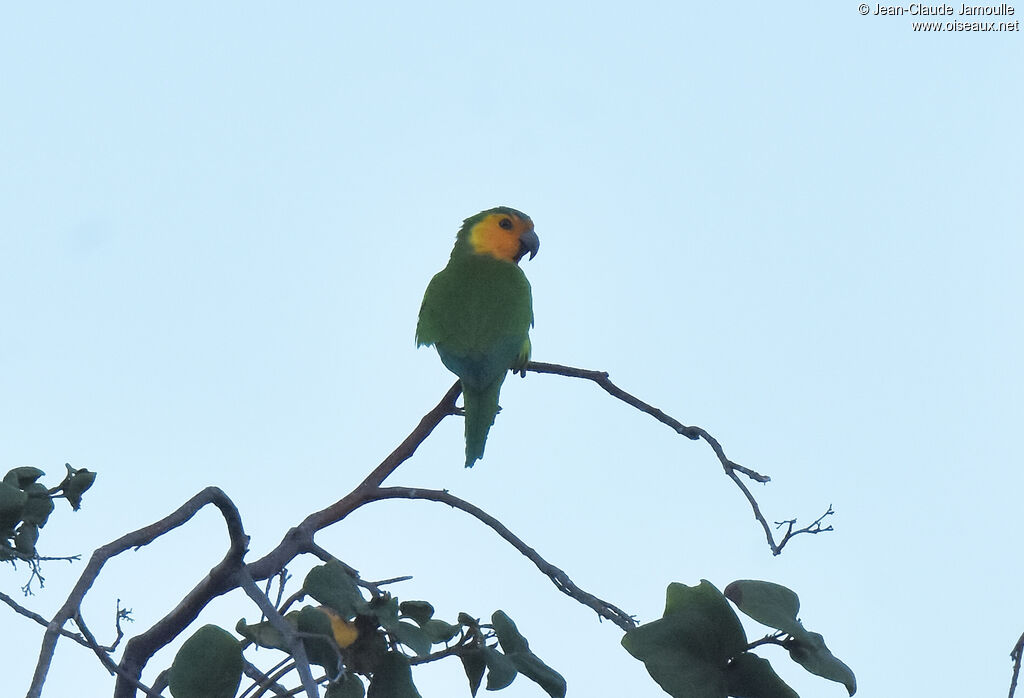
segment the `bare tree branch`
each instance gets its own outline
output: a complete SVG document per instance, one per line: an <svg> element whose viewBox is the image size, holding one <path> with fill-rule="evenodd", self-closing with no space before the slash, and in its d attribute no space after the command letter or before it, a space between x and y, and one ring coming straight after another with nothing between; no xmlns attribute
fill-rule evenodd
<svg viewBox="0 0 1024 698"><path fill-rule="evenodd" d="M40 615L23 607L6 594L0 591L0 599L17 613L36 622L44 628L48 626L48 621ZM90 648L88 641L81 635L62 628L60 631L60 635L72 640L85 647Z"/></svg>
<svg viewBox="0 0 1024 698"><path fill-rule="evenodd" d="M614 397L651 416L683 436L692 440L702 439L710 446L720 462L725 472L734 482L744 495L751 507L755 518L762 527L773 555L779 555L788 541L799 533L820 533L833 528L820 526L821 519L833 513L831 508L811 526L794 531L792 525L780 542L776 543L770 527L753 495L737 473L741 474L754 481L763 484L769 482L771 478L732 461L727 457L721 444L703 428L685 425L669 415L623 390L611 381L608 373L548 363L531 362L526 365L526 370L538 373L558 375L592 381Z"/></svg>
<svg viewBox="0 0 1024 698"><path fill-rule="evenodd" d="M296 667L293 660L290 656L273 667L265 674L259 679L248 672L245 674L258 681L244 691L239 698L245 698L252 691L252 698L260 698L270 692L278 696L292 696L302 691L301 687L291 690L284 687L278 682Z"/></svg>
<svg viewBox="0 0 1024 698"><path fill-rule="evenodd" d="M238 573L239 583L250 599L254 601L274 628L281 633L295 661L296 669L308 698L318 698L318 691L312 675L310 665L303 642L299 637L297 632L287 623L267 597L258 587L244 566Z"/></svg>
<svg viewBox="0 0 1024 698"><path fill-rule="evenodd" d="M1013 698L1014 696L1021 668L1022 658L1024 654L1024 635L1023 633L1016 643L1010 655L1013 662L1013 667L1009 691L1008 698Z"/></svg>
<svg viewBox="0 0 1024 698"><path fill-rule="evenodd" d="M41 693L61 629L77 614L83 599L102 569L107 560L130 549L145 546L160 536L187 522L208 503L212 503L220 509L226 521L232 543L229 553L220 566L236 564L244 552L247 542L237 510L224 493L218 488L211 487L203 490L162 520L126 535L96 550L66 601L47 625L32 682L27 695L31 698L38 698ZM122 666L134 680L138 681L138 676L125 667L122 659ZM129 688L126 680L125 695L135 690L134 685ZM171 637L175 637L188 623L184 623ZM142 636L138 636L128 643L127 649ZM119 674L118 684L125 679ZM213 571L207 579L215 578Z"/></svg>
<svg viewBox="0 0 1024 698"><path fill-rule="evenodd" d="M64 634L89 647L89 643L63 629L66 621L78 618L81 602L107 560L131 548L141 547L190 520L204 505L212 503L220 509L227 525L230 545L225 557L163 618L147 630L127 641L119 669L114 698L128 698L134 695L147 662L160 649L180 635L212 599L250 583L270 608L270 600L254 585L279 574L297 555L310 554L326 560L334 557L314 542L315 533L341 520L366 503L387 498L426 499L441 502L467 512L494 530L536 565L562 591L627 631L636 625L633 618L620 609L578 588L561 569L547 562L496 519L479 508L444 491L399 487L381 488L383 481L411 456L445 417L458 413L455 404L461 390L457 381L393 452L378 465L354 490L324 509L311 514L288 532L273 550L247 566L243 561L248 541L235 505L219 488L206 488L168 516L96 550L67 600L47 626L28 698L40 696L58 637ZM793 536L803 533L818 533L832 528L820 526L822 519L832 513L831 509L810 526L794 531L794 519L777 545L756 501L739 475L759 483L767 483L771 478L729 460L717 440L700 427L688 426L626 392L610 381L607 373L532 361L527 370L590 380L616 398L649 415L691 440L701 439L710 445L725 471L745 495L765 533L773 553L777 555ZM361 582L370 590L395 579L377 583Z"/></svg>
<svg viewBox="0 0 1024 698"><path fill-rule="evenodd" d="M520 539L498 520L478 507L451 494L447 491L402 487L377 488L373 499L401 498L410 499L420 499L441 502L472 515L497 533L517 550L535 564L540 571L550 578L558 589L580 603L593 609L600 618L607 619L626 631L636 628L636 622L633 617L615 606L606 602L576 586L564 571L542 558L535 550Z"/></svg>
<svg viewBox="0 0 1024 698"><path fill-rule="evenodd" d="M445 417L456 412L455 402L462 390L457 380L434 408L427 413L409 436L353 491L327 508L309 515L297 526L291 529L274 549L246 567L254 581L261 581L277 574L299 554L310 553L329 559L333 556L317 546L313 539L316 532L339 521L367 501L366 494L378 487L383 480L414 454L418 447ZM230 553L170 612L154 626L128 642L120 665L131 676L138 678L149 659L160 649L180 634L210 600L236 588L230 581L235 575L244 545L237 563ZM119 679L114 692L115 698L130 698L133 687Z"/></svg>
<svg viewBox="0 0 1024 698"><path fill-rule="evenodd" d="M138 680L145 665L153 654L177 636L195 620L201 610L213 599L238 587L237 572L240 567L249 542L236 507L223 491L215 487L207 487L189 501L195 508L179 523L184 523L200 509L208 503L215 505L221 512L227 526L229 537L229 547L224 557L197 586L192 589L173 610L146 631L130 639L127 643L119 666L134 680ZM120 672L114 690L114 698L130 698L134 692L133 688ZM183 512L181 508L170 517Z"/></svg>
<svg viewBox="0 0 1024 698"><path fill-rule="evenodd" d="M80 612L77 612L73 620L80 629L88 642L89 647L93 650L101 663L108 671L112 675L122 675L123 671L110 657L107 648L100 646L96 639L86 625ZM133 683L138 690L142 690L144 693L152 698L163 698L161 692L156 690L151 689L132 677L128 676L124 676L125 679Z"/></svg>

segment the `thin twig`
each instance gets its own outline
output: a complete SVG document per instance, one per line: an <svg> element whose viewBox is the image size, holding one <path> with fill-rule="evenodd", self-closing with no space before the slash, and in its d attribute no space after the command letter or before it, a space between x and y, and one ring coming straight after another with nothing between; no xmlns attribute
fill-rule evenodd
<svg viewBox="0 0 1024 698"><path fill-rule="evenodd" d="M402 487L377 488L372 499L388 499L392 498L421 499L444 503L472 515L493 530L533 563L543 573L548 576L558 589L580 603L591 608L601 617L609 620L627 632L637 626L633 617L615 606L606 602L576 586L564 571L547 561L494 517L476 506L451 494L447 491Z"/></svg>
<svg viewBox="0 0 1024 698"><path fill-rule="evenodd" d="M102 664L111 675L120 675L126 680L131 682L136 688L152 698L163 698L161 692L154 690L132 677L127 675L110 657L107 648L100 646L91 632L86 625L79 610L73 619L87 641L89 646Z"/></svg>
<svg viewBox="0 0 1024 698"><path fill-rule="evenodd" d="M437 661L446 657L458 654L467 647L460 642L437 652L423 656L418 656L409 658L409 664L413 666Z"/></svg>
<svg viewBox="0 0 1024 698"><path fill-rule="evenodd" d="M48 621L42 616L23 607L6 594L0 591L0 601L3 601L17 613L35 622L45 628L48 626ZM72 640L85 647L90 649L90 645L82 635L61 628L60 635Z"/></svg>
<svg viewBox="0 0 1024 698"><path fill-rule="evenodd" d="M117 598L115 614L115 629L116 635L114 641L109 645L101 647L108 654L114 652L117 648L124 636L124 632L120 622L125 619L132 623L131 613L131 609L122 609L120 605L120 599Z"/></svg>
<svg viewBox="0 0 1024 698"><path fill-rule="evenodd" d="M265 672L254 665L247 661L243 661L243 673L254 682L239 695L239 698L247 698L249 693L258 690L269 690L276 695L283 695L289 690L274 680L273 675L283 667L289 664L293 658L286 656L285 658L269 669Z"/></svg>
<svg viewBox="0 0 1024 698"><path fill-rule="evenodd" d="M825 518L834 514L831 503L826 512L809 525L800 529L794 530L796 519L792 519L774 523L777 529L786 524L787 530L778 546L780 550L793 536L800 534L817 534L834 530L832 525L822 526L822 522Z"/></svg>
<svg viewBox="0 0 1024 698"><path fill-rule="evenodd" d="M752 493L737 473L741 474L754 481L763 484L769 482L771 478L730 460L718 440L701 427L685 425L661 410L643 401L620 388L611 381L607 372L597 371L541 362L529 362L525 369L537 373L558 375L592 381L614 397L651 416L683 436L692 440L703 440L710 446L720 462L725 472L741 491L751 507L755 518L762 527L773 555L779 555L786 544L794 536L803 533L818 533L831 530L831 526L823 528L819 525L824 516L832 514L831 509L810 526L795 531L790 529L780 542L776 543L770 527Z"/></svg>
<svg viewBox="0 0 1024 698"><path fill-rule="evenodd" d="M762 645L772 644L785 647L785 641L781 639L786 635L781 631L777 632L766 636L756 641L749 643L746 647L744 651L748 651Z"/></svg>
<svg viewBox="0 0 1024 698"><path fill-rule="evenodd" d="M362 582L368 587L377 587L401 582L408 581L414 578L412 575L405 575L372 582Z"/></svg>
<svg viewBox="0 0 1024 698"><path fill-rule="evenodd" d="M275 603L275 608L280 608L284 593L286 583L291 579L291 575L288 574L287 568L283 568L278 575L279 583L277 597Z"/></svg>

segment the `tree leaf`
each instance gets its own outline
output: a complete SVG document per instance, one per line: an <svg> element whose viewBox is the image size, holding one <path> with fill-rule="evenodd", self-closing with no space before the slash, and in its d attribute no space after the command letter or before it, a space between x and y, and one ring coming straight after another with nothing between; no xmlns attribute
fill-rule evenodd
<svg viewBox="0 0 1024 698"><path fill-rule="evenodd" d="M746 637L738 618L721 592L705 579L699 585L692 587L677 583L669 584L666 594L666 606L663 618L643 625L626 633L622 640L624 648L644 663L651 676L668 693L676 698L725 698L727 685L725 673L729 659L743 652L746 647Z"/></svg>
<svg viewBox="0 0 1024 698"><path fill-rule="evenodd" d="M538 658L534 653L528 651L511 653L506 656L513 662L518 671L529 678L540 686L553 698L565 698L567 687L564 679L561 675Z"/></svg>
<svg viewBox="0 0 1024 698"><path fill-rule="evenodd" d="M529 645L527 640L518 630L515 624L508 615L501 610L497 610L492 614L491 623L502 649L507 655L516 652L529 652Z"/></svg>
<svg viewBox="0 0 1024 698"><path fill-rule="evenodd" d="M32 466L22 466L11 469L5 476L2 481L19 489L25 489L29 484L33 483L45 474L44 471Z"/></svg>
<svg viewBox="0 0 1024 698"><path fill-rule="evenodd" d="M14 548L25 555L33 556L36 554L35 545L39 537L39 530L37 526L26 522L19 527L14 539Z"/></svg>
<svg viewBox="0 0 1024 698"><path fill-rule="evenodd" d="M66 498L74 510L78 511L81 506L82 496L94 483L98 473L83 468L77 470L66 464L68 471L68 476L63 484L63 493Z"/></svg>
<svg viewBox="0 0 1024 698"><path fill-rule="evenodd" d="M434 609L432 605L425 601L417 601L406 601L399 604L399 611L402 615L411 619L421 626L425 626L432 617L434 613Z"/></svg>
<svg viewBox="0 0 1024 698"><path fill-rule="evenodd" d="M367 698L421 698L413 683L409 661L402 655L395 652L388 652L381 660L373 673L367 693Z"/></svg>
<svg viewBox="0 0 1024 698"><path fill-rule="evenodd" d="M21 516L25 522L34 524L40 527L44 526L54 509L54 505L46 487L38 483L33 483L27 487L25 491L28 498L25 503Z"/></svg>
<svg viewBox="0 0 1024 698"><path fill-rule="evenodd" d="M487 668L487 675L486 690L500 690L511 684L518 672L512 661L503 654L493 647L485 646L483 650L483 655Z"/></svg>
<svg viewBox="0 0 1024 698"><path fill-rule="evenodd" d="M342 619L333 609L327 606L321 606L319 609L327 615L330 620L333 638L340 648L346 648L353 644L358 638L359 634L356 624L352 622Z"/></svg>
<svg viewBox="0 0 1024 698"><path fill-rule="evenodd" d="M350 672L346 672L342 678L337 682L328 686L324 698L364 698L365 694L365 690L362 682L359 677Z"/></svg>
<svg viewBox="0 0 1024 698"><path fill-rule="evenodd" d="M18 487L7 482L0 482L0 528L4 529L13 530L21 519L23 510L28 498L27 494Z"/></svg>
<svg viewBox="0 0 1024 698"><path fill-rule="evenodd" d="M321 603L333 609L345 620L350 620L358 613L366 611L367 605L354 579L339 561L331 560L329 562L311 569L305 578L303 584L304 591Z"/></svg>
<svg viewBox="0 0 1024 698"><path fill-rule="evenodd" d="M471 696L475 697L481 683L486 667L486 662L484 656L484 652L481 650L472 649L463 652L459 655L469 682L471 692Z"/></svg>
<svg viewBox="0 0 1024 698"><path fill-rule="evenodd" d="M697 656L703 656L724 666L726 660L745 650L747 639L741 623L722 593L712 583L702 579L698 586L692 587L679 583L671 583L666 590L666 606L663 619L672 619L673 626L687 629L685 636L687 643L686 649Z"/></svg>
<svg viewBox="0 0 1024 698"><path fill-rule="evenodd" d="M194 633L179 649L173 661L169 674L169 688L173 698L234 698L242 676L243 660L241 646L237 639L226 631L214 625L205 625Z"/></svg>
<svg viewBox="0 0 1024 698"><path fill-rule="evenodd" d="M247 624L243 618L236 623L235 630L239 635L261 647L273 649L279 649L287 652L288 650L284 637L281 632L266 621L251 625ZM286 619L293 615L289 614Z"/></svg>
<svg viewBox="0 0 1024 698"><path fill-rule="evenodd" d="M675 698L726 698L725 664L710 662L705 658L693 655L686 648L694 641L685 635L685 630L665 617L627 632L620 642L628 652L644 663L650 675L667 693Z"/></svg>
<svg viewBox="0 0 1024 698"><path fill-rule="evenodd" d="M821 677L844 684L850 696L854 695L856 691L856 679L851 669L831 653L827 647L821 634L806 631L799 637L794 637L791 643L787 645L792 659L803 666L806 670Z"/></svg>
<svg viewBox="0 0 1024 698"><path fill-rule="evenodd" d="M298 631L313 637L302 637L303 645L310 663L324 667L330 676L338 673L340 659L338 650L331 642L334 636L331 620L327 613L313 606L305 606L293 617Z"/></svg>
<svg viewBox="0 0 1024 698"><path fill-rule="evenodd" d="M376 617L381 626L390 631L394 629L399 623L398 610L399 612L399 606L397 598L390 597L386 598L377 598L372 600L369 604L369 612Z"/></svg>
<svg viewBox="0 0 1024 698"><path fill-rule="evenodd" d="M431 641L428 635L422 628L407 622L398 622L391 630L397 640L410 648L419 656L425 656L430 654Z"/></svg>
<svg viewBox="0 0 1024 698"><path fill-rule="evenodd" d="M726 671L727 695L739 698L799 698L798 694L783 681L775 672L767 660L749 652L745 652L736 657L729 665Z"/></svg>
<svg viewBox="0 0 1024 698"><path fill-rule="evenodd" d="M450 624L444 621L437 619L430 619L422 628L430 639L432 643L446 643L458 634L460 626Z"/></svg>
<svg viewBox="0 0 1024 698"><path fill-rule="evenodd" d="M744 613L760 623L792 635L798 634L803 628L797 618L800 606L799 598L796 593L784 586L769 582L754 580L739 580L731 583L725 588L724 595Z"/></svg>

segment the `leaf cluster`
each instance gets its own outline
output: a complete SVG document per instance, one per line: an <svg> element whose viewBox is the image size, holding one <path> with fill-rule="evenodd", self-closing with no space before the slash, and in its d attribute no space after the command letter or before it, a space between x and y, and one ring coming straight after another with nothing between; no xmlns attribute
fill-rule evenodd
<svg viewBox="0 0 1024 698"><path fill-rule="evenodd" d="M566 681L531 651L527 640L504 611L495 611L488 625L463 612L453 624L435 617L432 604L418 600L402 602L384 591L365 598L357 578L341 563L335 560L311 569L305 578L302 591L317 602L286 613L283 618L300 642L309 663L324 669L328 698L419 698L412 676L412 666L452 656L460 657L473 697L484 683L487 690L506 688L520 673L535 682L552 698L565 698ZM242 678L243 650L250 644L294 655L291 638L270 620L248 625L243 618L235 627L241 641L222 628L209 625L199 629L178 651L170 672L169 687L174 698L232 698Z"/></svg>
<svg viewBox="0 0 1024 698"><path fill-rule="evenodd" d="M798 618L799 598L791 589L774 583L752 580L736 581L727 586L724 594L705 579L697 586L691 587L675 582L668 586L663 617L626 633L621 644L636 658L643 661L652 678L668 693L675 698L798 698L798 694L777 675L769 662L748 650L763 644L778 644L788 650L791 658L812 673L844 684L852 697L856 691L856 680L850 668L831 654L820 634L806 631ZM761 641L749 644L742 624L727 599L754 620L780 631Z"/></svg>
<svg viewBox="0 0 1024 698"><path fill-rule="evenodd" d="M38 557L36 547L41 530L47 522L55 507L53 499L65 498L76 512L80 507L83 493L95 482L96 473L85 469L76 469L66 463L67 474L62 482L52 489L38 481L45 475L44 471L32 466L21 466L8 471L0 483L0 561L33 560Z"/></svg>

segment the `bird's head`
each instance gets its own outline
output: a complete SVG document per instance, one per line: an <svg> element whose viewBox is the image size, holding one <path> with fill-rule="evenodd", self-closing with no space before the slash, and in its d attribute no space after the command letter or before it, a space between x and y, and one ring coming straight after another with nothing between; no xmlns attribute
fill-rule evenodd
<svg viewBox="0 0 1024 698"><path fill-rule="evenodd" d="M474 254L487 254L496 258L516 263L529 252L530 260L536 255L539 249L539 239L534 230L534 224L528 215L508 207L498 207L481 212L465 220L459 237L465 239Z"/></svg>

